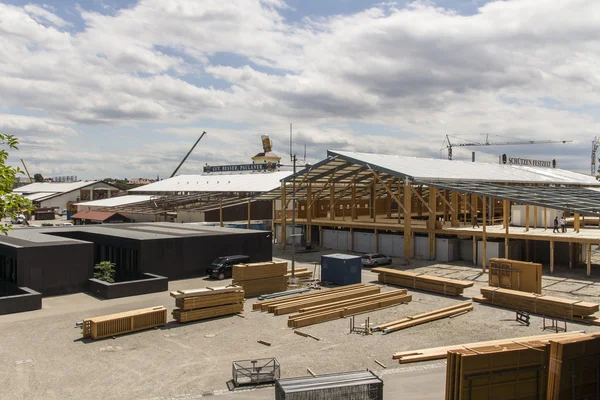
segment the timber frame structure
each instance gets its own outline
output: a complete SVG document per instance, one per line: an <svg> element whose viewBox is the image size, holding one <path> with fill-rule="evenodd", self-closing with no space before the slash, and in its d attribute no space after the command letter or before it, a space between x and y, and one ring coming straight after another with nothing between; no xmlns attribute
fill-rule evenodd
<svg viewBox="0 0 600 400"><path fill-rule="evenodd" d="M403 235L404 262L409 262L416 235L428 237L428 259L436 258L436 237L473 238L473 263L477 263L477 242L481 241L482 269L486 271L486 249L488 240L504 242L504 251L508 256L510 240L518 239L525 240L525 262L536 258L530 250L530 242L547 242L549 246L549 266L552 274L555 267L555 247L559 244L562 252L568 251L568 264L571 269L575 259L586 259L586 276L591 276L591 245L600 245L600 184L593 177L565 170L406 157L335 151L329 151L326 159L281 180L281 188L264 193L257 198L280 200L281 207L274 219L274 227L281 226L279 241L285 249L287 242L287 227L291 221L292 181L296 184L295 196L297 203L296 225L304 227L306 242L323 243L322 229L349 230L351 240L348 250L355 251L353 230L374 232L375 248L379 252L379 233L390 233ZM548 215L550 210L559 210L573 222L567 233L552 233L553 221ZM525 206L525 226L512 226L510 209L513 205Z"/></svg>

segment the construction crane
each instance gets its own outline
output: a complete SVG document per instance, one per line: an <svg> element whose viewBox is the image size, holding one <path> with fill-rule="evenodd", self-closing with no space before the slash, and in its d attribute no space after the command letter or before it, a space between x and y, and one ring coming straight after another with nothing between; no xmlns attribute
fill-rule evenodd
<svg viewBox="0 0 600 400"><path fill-rule="evenodd" d="M599 137L595 137L592 143L591 164L591 175L594 176L598 175L598 171L596 168L596 164L597 160L596 155L598 148L600 145L600 139Z"/></svg>
<svg viewBox="0 0 600 400"><path fill-rule="evenodd" d="M204 130L201 135L191 148L177 167L171 175L170 178L174 177L180 168L184 163L195 148L200 141L206 134L206 133Z"/></svg>
<svg viewBox="0 0 600 400"><path fill-rule="evenodd" d="M26 164L25 164L23 159L21 159L21 161L23 165L29 179L30 179L30 183L33 183L34 181L30 175L26 166Z"/></svg>
<svg viewBox="0 0 600 400"><path fill-rule="evenodd" d="M456 136L446 135L444 142L448 144L440 150L447 149L448 151L448 159L452 161L452 147L471 147L488 146L511 145L543 144L558 143L562 143L573 142L569 140L519 140L500 142L490 142L489 139L490 134L486 134L485 142L478 142L456 143L451 143L450 137L457 138Z"/></svg>

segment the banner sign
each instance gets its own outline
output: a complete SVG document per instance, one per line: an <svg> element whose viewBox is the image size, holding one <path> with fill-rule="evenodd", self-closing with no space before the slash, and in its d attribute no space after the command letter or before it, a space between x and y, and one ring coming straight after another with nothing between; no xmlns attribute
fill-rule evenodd
<svg viewBox="0 0 600 400"><path fill-rule="evenodd" d="M541 167L552 168L556 168L556 160L554 159L550 161L538 160L529 159L514 157L508 157L504 153L501 158L502 164L515 165L526 166Z"/></svg>
<svg viewBox="0 0 600 400"><path fill-rule="evenodd" d="M223 172L233 172L256 171L266 171L273 170L277 168L277 164L273 163L262 163L260 164L247 164L231 165L209 166L208 165L204 167L204 173Z"/></svg>

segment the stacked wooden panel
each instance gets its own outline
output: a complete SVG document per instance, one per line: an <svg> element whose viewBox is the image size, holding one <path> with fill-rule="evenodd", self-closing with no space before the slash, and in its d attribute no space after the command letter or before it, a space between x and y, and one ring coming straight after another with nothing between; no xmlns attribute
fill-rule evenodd
<svg viewBox="0 0 600 400"><path fill-rule="evenodd" d="M473 282L457 280L428 275L405 271L396 270L389 268L373 268L372 271L378 273L378 280L383 283L422 290L447 295L459 296L463 294L464 289L473 286Z"/></svg>
<svg viewBox="0 0 600 400"><path fill-rule="evenodd" d="M541 294L542 292L542 264L499 258L491 258L489 262L489 267L488 286Z"/></svg>
<svg viewBox="0 0 600 400"><path fill-rule="evenodd" d="M600 324L599 320L590 316L599 311L599 305L594 303L587 302L544 295L541 295L506 289L490 287L483 287L481 291L482 296L477 296L472 299L485 304L491 304L499 306L543 315L568 319L595 324Z"/></svg>
<svg viewBox="0 0 600 400"><path fill-rule="evenodd" d="M598 380L600 365L600 336L589 334L581 337L552 341L550 345L550 355L547 400L557 400L570 398L583 399L597 399Z"/></svg>
<svg viewBox="0 0 600 400"><path fill-rule="evenodd" d="M311 279L313 276L313 272L308 270L307 268L295 268L294 274L296 278L303 279ZM286 278L291 278L292 272L291 270L288 270L286 274Z"/></svg>
<svg viewBox="0 0 600 400"><path fill-rule="evenodd" d="M494 345L447 351L446 400L501 399L529 399L534 400L545 398L547 383L547 369L549 358L548 344L536 341L514 343L506 343L500 346Z"/></svg>
<svg viewBox="0 0 600 400"><path fill-rule="evenodd" d="M441 359L445 359L448 351L467 349L484 346L492 346L496 345L501 347L507 344L516 343L521 343L533 341L539 341L545 343L550 343L550 341L581 337L585 335L583 332L566 332L561 333L524 337L514 338L472 343L461 344L439 347L405 351L395 353L392 358L399 360L400 363L408 363Z"/></svg>
<svg viewBox="0 0 600 400"><path fill-rule="evenodd" d="M250 297L284 291L287 289L287 262L261 262L263 263L239 264L233 266L232 274L233 284L238 285L243 287L245 292L246 297Z"/></svg>
<svg viewBox="0 0 600 400"><path fill-rule="evenodd" d="M175 298L177 308L173 310L172 314L175 320L182 323L238 313L243 311L244 305L244 290L239 286L233 286L231 287L209 288L171 292L171 296Z"/></svg>
<svg viewBox="0 0 600 400"><path fill-rule="evenodd" d="M141 309L120 313L91 318L83 320L82 331L83 337L90 337L93 339L98 339L118 335L165 325L167 321L167 309L161 306L151 308Z"/></svg>
<svg viewBox="0 0 600 400"><path fill-rule="evenodd" d="M465 303L461 303L456 305L433 311L413 316L410 316L402 319L379 325L373 328L373 331L381 331L385 334L394 332L400 330L448 317L465 313L473 309L472 303L469 302Z"/></svg>
<svg viewBox="0 0 600 400"><path fill-rule="evenodd" d="M316 298L325 295L331 295L331 294L343 292L366 286L366 284L356 284L339 287L334 289L330 289L318 291L307 293L297 294L286 296L282 298L269 299L264 301L253 303L253 310L269 311L269 307L284 303L291 301L296 301L302 299L307 299Z"/></svg>

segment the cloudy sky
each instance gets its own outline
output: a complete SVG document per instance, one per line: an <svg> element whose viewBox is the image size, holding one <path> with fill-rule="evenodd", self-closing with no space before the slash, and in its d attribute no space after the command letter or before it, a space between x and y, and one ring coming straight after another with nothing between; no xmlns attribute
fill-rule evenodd
<svg viewBox="0 0 600 400"><path fill-rule="evenodd" d="M443 142L446 134L457 136L453 142L482 141L488 132L491 141L530 140L573 140L563 144L454 149L454 159L467 159L475 149L479 161L495 162L500 153L538 159L557 159L560 167L589 173L591 142L600 130L600 0L448 0L380 2L364 0L87 0L49 0L39 3L16 0L0 0L0 132L17 135L23 145L10 158L16 166L23 157L31 173L41 172L44 176L75 175L83 178L168 176L204 129L208 132L180 173L200 173L202 165L246 162L261 149L260 134L270 134L276 151L289 161L289 123L293 123L296 152L302 157L306 146L308 163L324 158L327 149L350 150L430 157L446 157Z"/></svg>

